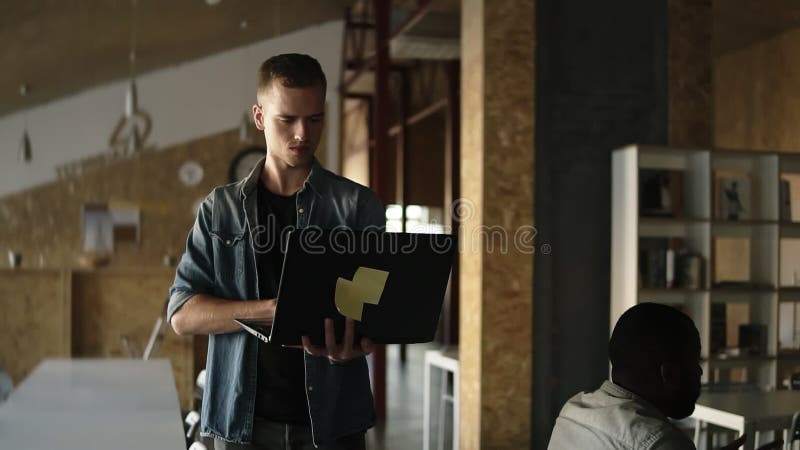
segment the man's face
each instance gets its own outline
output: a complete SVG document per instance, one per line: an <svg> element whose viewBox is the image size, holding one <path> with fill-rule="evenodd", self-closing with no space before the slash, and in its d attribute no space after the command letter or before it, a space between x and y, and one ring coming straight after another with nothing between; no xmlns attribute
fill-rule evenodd
<svg viewBox="0 0 800 450"><path fill-rule="evenodd" d="M678 374L674 383L670 388L671 392L672 402L668 416L677 419L681 419L689 416L693 413L697 399L699 398L701 384L702 368L700 365L700 344L699 335L695 328L691 346L687 354L685 360L677 364Z"/></svg>
<svg viewBox="0 0 800 450"><path fill-rule="evenodd" d="M325 93L322 86L291 88L283 86L279 80L274 80L269 88L258 96L259 104L253 105L253 114L257 128L264 131L269 158L278 163L282 163L290 167L302 167L310 165L320 140L323 128Z"/></svg>

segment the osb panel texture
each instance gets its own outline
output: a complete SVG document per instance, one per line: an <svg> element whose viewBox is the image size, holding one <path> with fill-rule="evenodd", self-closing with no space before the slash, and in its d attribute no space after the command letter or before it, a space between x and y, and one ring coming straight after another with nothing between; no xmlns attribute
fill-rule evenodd
<svg viewBox="0 0 800 450"><path fill-rule="evenodd" d="M800 28L785 33L733 52L721 56L715 60L714 71L715 94L714 99L715 115L714 138L716 147L736 149L800 152L800 53Z"/></svg>
<svg viewBox="0 0 800 450"><path fill-rule="evenodd" d="M713 122L712 52L712 9L711 0L668 0L668 72L669 94L669 145L679 147L708 147L712 145Z"/></svg>
<svg viewBox="0 0 800 450"><path fill-rule="evenodd" d="M484 0L464 0L462 4L461 49L461 150L460 163L461 193L465 203L462 211L461 236L469 236L481 225L483 218L483 169L484 45ZM459 431L461 450L480 449L481 432L481 355L483 331L482 324L483 307L481 294L482 278L482 254L465 245L462 237L461 242L462 250L459 256L459 300L460 304L459 333L460 352L459 357L460 392Z"/></svg>
<svg viewBox="0 0 800 450"><path fill-rule="evenodd" d="M133 348L135 357L141 357L156 320L164 314L168 289L173 282L174 272L167 269L146 271L96 271L74 272L72 284L72 318L73 322L72 353L74 357L119 358L129 357L122 344L122 336L127 336ZM194 370L193 363L193 338L178 336L165 324L157 358L170 358L182 408L189 409L192 403Z"/></svg>
<svg viewBox="0 0 800 450"><path fill-rule="evenodd" d="M496 449L528 448L530 444L530 428L532 357L533 255L520 252L513 244L513 238L518 230L534 225L534 70L534 0L514 1L486 1L485 20L484 167L484 226L504 228L509 238L508 253L495 249L484 256L482 296L483 300L482 397L482 447Z"/></svg>
<svg viewBox="0 0 800 450"><path fill-rule="evenodd" d="M462 448L526 448L530 446L530 432L532 336L532 300L533 255L518 252L513 245L513 235L520 227L533 225L534 139L534 1L465 1L462 12L462 68L462 193L474 206L475 216L466 222L463 235L469 238L461 258L461 340ZM484 233L488 226L501 228L512 244L502 250L498 244L490 251ZM470 240L476 233L484 236L475 248Z"/></svg>
<svg viewBox="0 0 800 450"><path fill-rule="evenodd" d="M22 267L75 267L77 258L82 250L82 205L87 202L108 202L138 206L141 212L141 238L139 243L115 244L115 250L109 266L116 268L144 268L161 266L164 254L168 254L178 257L183 253L187 234L194 220L193 203L204 197L215 187L227 183L229 165L232 159L242 147L236 130L199 139L161 151L147 152L117 162L102 170L86 173L77 178L59 181L9 196L0 199L0 251L5 255L7 249L22 253ZM196 187L186 187L178 179L178 169L187 160L197 161L204 168L204 177Z"/></svg>
<svg viewBox="0 0 800 450"><path fill-rule="evenodd" d="M68 304L62 293L62 275L57 271L4 270L0 271L0 367L9 373L16 386L29 375L44 358L69 357L69 343L64 341L69 318Z"/></svg>

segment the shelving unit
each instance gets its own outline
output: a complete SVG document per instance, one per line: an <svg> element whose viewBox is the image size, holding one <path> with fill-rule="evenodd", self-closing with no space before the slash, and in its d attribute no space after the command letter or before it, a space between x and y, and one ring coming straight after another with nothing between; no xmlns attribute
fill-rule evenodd
<svg viewBox="0 0 800 450"><path fill-rule="evenodd" d="M623 311L640 302L657 302L676 306L693 318L700 332L704 383L721 387L731 384L755 385L763 389L780 389L789 374L800 371L800 225L800 205L791 205L797 209L791 217L785 208L781 211L781 179L798 175L791 187L800 193L800 154L684 149L633 145L613 151L612 160L612 222L611 329ZM640 240L651 238L679 238L688 251L701 257L704 285L693 288L643 286L641 273ZM640 205L641 173L652 171L681 171L682 207L671 217L645 215ZM711 312L736 307L747 314L746 322L766 332L766 345L761 355L737 355L730 349L718 351L720 324L711 325L719 316ZM727 217L722 216L720 185L742 179L742 194L747 196L747 205L740 217L726 209ZM746 272L747 281L723 283L723 268L731 272ZM745 248L744 256L726 255L723 250L731 241ZM712 329L718 334L713 343Z"/></svg>

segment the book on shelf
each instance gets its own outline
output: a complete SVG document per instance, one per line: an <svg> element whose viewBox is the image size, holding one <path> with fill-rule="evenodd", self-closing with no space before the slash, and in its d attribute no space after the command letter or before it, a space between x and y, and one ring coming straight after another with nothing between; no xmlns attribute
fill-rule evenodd
<svg viewBox="0 0 800 450"><path fill-rule="evenodd" d="M641 238L639 245L639 276L641 288L670 288L701 289L705 286L703 277L704 271L704 264L702 256L688 250L683 239L679 238Z"/></svg>
<svg viewBox="0 0 800 450"><path fill-rule="evenodd" d="M744 172L717 171L714 175L715 204L716 216L719 219L729 221L736 221L753 219L751 197L751 181L749 175Z"/></svg>
<svg viewBox="0 0 800 450"><path fill-rule="evenodd" d="M639 174L640 210L642 217L684 217L684 179L683 172L678 170L641 169Z"/></svg>
<svg viewBox="0 0 800 450"><path fill-rule="evenodd" d="M750 324L750 304L745 302L712 302L710 310L710 354L716 356L730 356L732 350L737 350L732 353L739 354L742 341L741 338L741 326ZM751 342L746 339L752 335L746 335L745 342Z"/></svg>

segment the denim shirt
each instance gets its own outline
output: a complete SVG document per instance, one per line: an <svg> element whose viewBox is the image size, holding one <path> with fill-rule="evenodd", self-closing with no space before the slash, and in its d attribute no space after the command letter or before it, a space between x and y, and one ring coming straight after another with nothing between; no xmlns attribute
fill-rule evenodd
<svg viewBox="0 0 800 450"><path fill-rule="evenodd" d="M605 381L600 389L593 392L577 394L568 401L562 409L556 421L547 450L600 449L663 450L696 450L693 442L670 422L668 418L651 403L622 387L610 381Z"/></svg>
<svg viewBox="0 0 800 450"><path fill-rule="evenodd" d="M177 267L175 281L171 288L167 314L168 321L182 305L197 293L232 300L259 299L255 248L252 234L256 223L256 189L262 172L265 159L261 159L247 177L239 182L216 188L203 201L187 240L186 249ZM206 386L202 403L201 434L236 443L251 443L257 380L258 338L244 331L209 335ZM315 445L325 444L339 437L366 430L374 424L375 413L366 358L360 357L343 364L331 364L326 357L316 357L305 354L305 380L309 415ZM377 195L370 189L325 170L315 160L309 175L297 195L297 229L312 225L325 229L344 226L357 230L373 227L385 227L385 210Z"/></svg>

